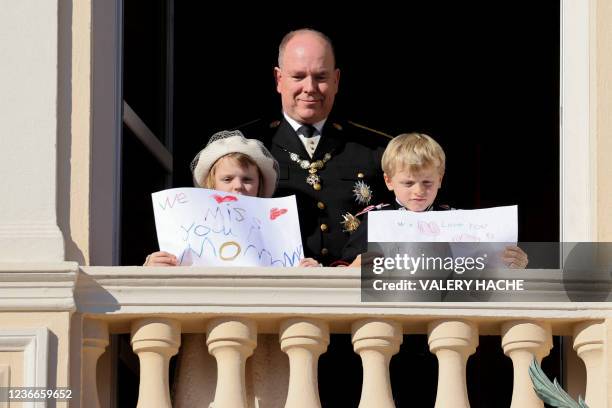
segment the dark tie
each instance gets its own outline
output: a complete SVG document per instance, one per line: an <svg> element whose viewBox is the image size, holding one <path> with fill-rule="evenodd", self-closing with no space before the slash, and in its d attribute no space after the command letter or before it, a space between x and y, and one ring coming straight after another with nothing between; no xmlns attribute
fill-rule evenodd
<svg viewBox="0 0 612 408"><path fill-rule="evenodd" d="M298 133L301 133L304 137L309 138L313 137L316 131L316 129L313 125L306 124L298 128Z"/></svg>

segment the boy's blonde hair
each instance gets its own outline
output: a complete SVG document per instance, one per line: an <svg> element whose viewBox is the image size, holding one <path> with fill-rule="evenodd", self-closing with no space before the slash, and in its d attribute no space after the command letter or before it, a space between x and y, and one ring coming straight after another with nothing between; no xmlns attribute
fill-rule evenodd
<svg viewBox="0 0 612 408"><path fill-rule="evenodd" d="M203 187L210 189L215 189L215 179L216 169L219 162L224 158L230 158L236 161L242 169L246 169L250 166L254 166L257 170L259 180L257 197L262 197L264 182L261 171L254 160L249 156L243 153L238 152L234 152L225 155L217 159L206 176Z"/></svg>
<svg viewBox="0 0 612 408"><path fill-rule="evenodd" d="M441 177L445 171L445 154L442 148L434 139L427 135L422 133L408 133L406 134L401 134L392 139L384 151L381 162L382 169L387 176L392 177L398 171L405 169L414 172L420 171L424 168L431 166L436 167Z"/></svg>

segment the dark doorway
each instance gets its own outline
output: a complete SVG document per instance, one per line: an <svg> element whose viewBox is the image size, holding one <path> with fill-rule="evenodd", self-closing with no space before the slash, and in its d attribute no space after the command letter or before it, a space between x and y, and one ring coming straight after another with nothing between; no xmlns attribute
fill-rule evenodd
<svg viewBox="0 0 612 408"><path fill-rule="evenodd" d="M174 173L169 180L157 164L144 164L152 158L126 130L124 135L122 201L122 264L141 264L145 256L157 249L149 192L162 188L192 186L189 163L213 132L258 119L270 120L280 117L280 104L271 72L276 63L278 43L288 30L306 26L322 30L333 39L341 74L340 89L333 115L369 126L392 135L410 131L426 132L440 142L447 154L447 169L440 195L441 203L464 209L519 204L519 240L524 241L559 241L559 106L560 2L428 3L386 4L364 7L310 7L283 9L266 6L242 6L220 3L214 13L203 2L125 0L124 7L124 97L174 155ZM149 231L136 237L130 231Z"/></svg>

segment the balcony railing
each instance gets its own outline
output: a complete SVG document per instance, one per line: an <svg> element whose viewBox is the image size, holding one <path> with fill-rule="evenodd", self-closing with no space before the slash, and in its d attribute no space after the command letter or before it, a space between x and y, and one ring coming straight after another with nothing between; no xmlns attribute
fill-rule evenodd
<svg viewBox="0 0 612 408"><path fill-rule="evenodd" d="M363 373L360 407L394 408L389 370L390 359L397 353L404 334L427 334L430 351L437 357L439 367L435 408L469 407L466 383L466 362L478 346L480 335L501 335L503 352L511 359L514 369L512 408L544 407L534 392L528 373L528 367L534 357L538 362L550 352L553 335L573 336L573 349L586 365L586 401L591 408L609 406L610 396L607 390L612 368L606 355L612 309L608 303L522 303L518 302L456 303L361 303L359 270L346 268L273 269L97 267L83 267L79 273L75 293L77 311L83 314L82 345L82 368L86 373L82 386L83 407L99 407L94 368L109 342L109 333L130 333L132 347L140 362L140 381L138 407L170 407L168 372L170 358L178 352L182 333L206 333L206 351L216 359L217 375L214 408L251 407L245 384L245 363L257 346L257 335L263 333L278 334L280 349L288 356L289 378L285 407L320 407L317 374L318 357L327 350L330 333L351 333L354 351L361 357ZM560 285L560 272L553 270L518 271L516 276L537 277L539 290L548 295Z"/></svg>

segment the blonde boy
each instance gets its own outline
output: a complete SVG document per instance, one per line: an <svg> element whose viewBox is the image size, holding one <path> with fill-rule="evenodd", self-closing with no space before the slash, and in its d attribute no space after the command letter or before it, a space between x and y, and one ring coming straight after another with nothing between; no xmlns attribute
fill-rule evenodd
<svg viewBox="0 0 612 408"><path fill-rule="evenodd" d="M395 194L395 202L385 205L372 206L362 211L364 218L361 224L351 236L347 244L344 248L342 257L345 262L352 262L351 266L359 266L361 262L360 254L367 252L367 212L374 209L389 210L405 210L417 212L437 210L436 211L451 210L449 206L436 204L435 199L442 184L442 180L445 172L445 154L441 146L430 136L420 133L410 133L397 136L389 143L382 157L381 165L384 172L384 180L387 188ZM527 255L519 248L515 246L508 246L502 256L502 260L512 268L524 268L528 264Z"/></svg>
<svg viewBox="0 0 612 408"><path fill-rule="evenodd" d="M388 145L383 155L381 164L384 174L384 179L388 189L394 192L396 202L393 209L405 209L416 212L427 211L435 209L449 209L448 207L434 208L434 202L442 182L445 170L445 154L442 148L436 141L426 134L412 133L398 135Z"/></svg>

